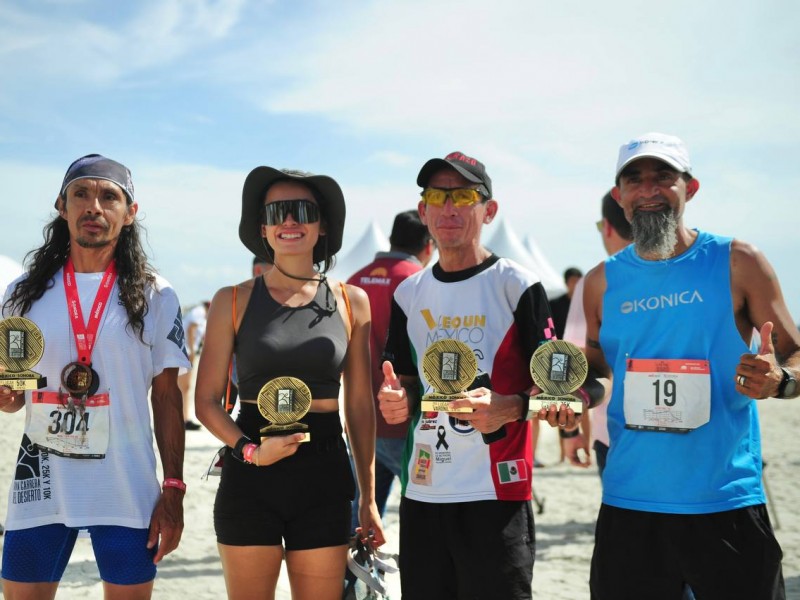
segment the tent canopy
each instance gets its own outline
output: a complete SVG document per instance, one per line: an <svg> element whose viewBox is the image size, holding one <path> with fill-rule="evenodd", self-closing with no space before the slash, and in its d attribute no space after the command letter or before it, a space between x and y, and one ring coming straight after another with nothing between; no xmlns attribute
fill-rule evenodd
<svg viewBox="0 0 800 600"><path fill-rule="evenodd" d="M502 218L496 221L497 225L494 234L486 246L497 255L511 259L530 270L539 277L548 296L551 299L565 293L566 289L563 279L551 265L531 236L527 237L528 246L522 243L517 235L510 226L506 219Z"/></svg>
<svg viewBox="0 0 800 600"><path fill-rule="evenodd" d="M389 241L374 219L366 228L364 232L349 251L341 257L337 256L336 264L331 272L338 279L345 280L373 260L376 253L380 251L388 251L390 247Z"/></svg>

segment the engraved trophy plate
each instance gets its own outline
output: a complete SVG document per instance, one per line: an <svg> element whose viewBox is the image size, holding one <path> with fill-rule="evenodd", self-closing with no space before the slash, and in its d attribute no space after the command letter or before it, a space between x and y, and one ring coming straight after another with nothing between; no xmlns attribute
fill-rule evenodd
<svg viewBox="0 0 800 600"><path fill-rule="evenodd" d="M582 399L571 394L584 383L588 373L588 362L580 348L569 342L562 340L554 340L543 343L534 353L530 362L530 371L534 382L543 392L529 399L529 411L538 411L543 408L547 409L554 404L557 408L564 404L578 414L584 411L584 404Z"/></svg>
<svg viewBox="0 0 800 600"><path fill-rule="evenodd" d="M310 409L312 398L309 388L302 380L292 377L278 377L267 382L261 389L258 395L257 404L260 413L269 423L259 431L263 439L267 437L282 435L289 435L300 432L306 434L302 442L310 441L310 435L307 424L298 422Z"/></svg>
<svg viewBox="0 0 800 600"><path fill-rule="evenodd" d="M5 372L0 373L0 384L15 390L35 390L43 388L47 385L47 378L31 370L41 359L44 351L44 339L41 331L34 322L24 317L10 316L0 322L0 364L5 368Z"/></svg>
<svg viewBox="0 0 800 600"><path fill-rule="evenodd" d="M478 372L477 362L474 353L470 347L464 343L454 339L438 340L430 345L424 353L422 368L426 379L434 391L422 396L421 410L427 412L435 412L469 413L473 410L468 407L453 410L447 408L450 401L465 397L464 393L474 380Z"/></svg>

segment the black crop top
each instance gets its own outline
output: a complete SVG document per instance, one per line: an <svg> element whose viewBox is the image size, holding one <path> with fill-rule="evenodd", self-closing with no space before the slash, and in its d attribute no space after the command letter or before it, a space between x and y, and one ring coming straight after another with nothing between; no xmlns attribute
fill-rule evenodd
<svg viewBox="0 0 800 600"><path fill-rule="evenodd" d="M290 376L301 379L310 389L313 399L338 398L341 372L343 368L348 342L347 330L334 301L326 302L326 294L333 294L326 283L319 284L316 294L309 304L298 307L283 306L274 300L265 285L261 276L256 281L235 340L234 347L240 398L254 401L264 384L275 377Z"/></svg>

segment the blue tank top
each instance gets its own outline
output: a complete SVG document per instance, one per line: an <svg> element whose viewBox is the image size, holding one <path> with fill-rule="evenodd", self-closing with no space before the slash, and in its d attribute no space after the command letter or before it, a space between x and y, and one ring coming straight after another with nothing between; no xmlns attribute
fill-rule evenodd
<svg viewBox="0 0 800 600"><path fill-rule="evenodd" d="M264 284L263 278L257 277L236 337L234 348L240 398L254 401L264 384L273 378L286 376L299 377L309 388L314 399L338 398L341 376L348 344L347 331L327 283L319 284L314 298L308 304L298 307L287 307L275 301Z"/></svg>
<svg viewBox="0 0 800 600"><path fill-rule="evenodd" d="M666 261L641 260L632 245L607 260L605 267L607 290L604 296L600 341L607 361L614 374L613 389L608 411L610 450L603 478L603 503L622 508L660 513L697 514L725 511L766 502L761 483L762 462L760 433L756 402L735 391L735 370L742 353L750 352L736 327L731 294L730 265L731 239L700 232L687 252ZM626 429L624 411L624 387L627 359L700 359L710 361L710 420L705 424L685 434Z"/></svg>

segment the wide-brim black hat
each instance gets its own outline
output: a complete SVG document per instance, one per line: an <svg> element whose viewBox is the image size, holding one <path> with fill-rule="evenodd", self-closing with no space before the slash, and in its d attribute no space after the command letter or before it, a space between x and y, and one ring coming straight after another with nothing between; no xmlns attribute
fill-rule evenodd
<svg viewBox="0 0 800 600"><path fill-rule="evenodd" d="M262 212L267 189L277 181L295 181L307 186L311 189L319 205L322 219L325 225L325 235L321 235L314 248L313 255L313 263L320 263L333 256L341 249L346 212L343 192L335 180L328 176L309 173L303 171L260 166L251 171L245 181L242 194L242 208L239 229L239 236L244 245L255 255L262 259L272 261L272 257L267 254L268 241L261 237Z"/></svg>

